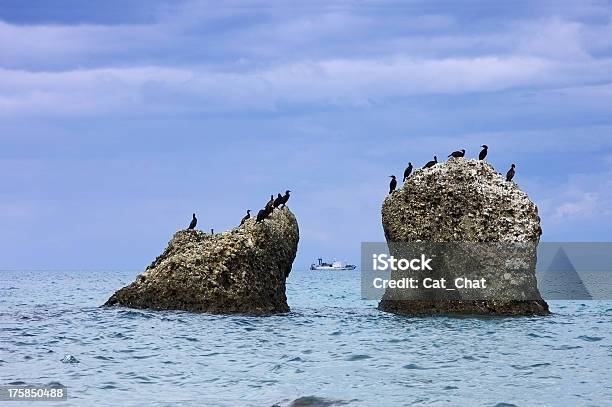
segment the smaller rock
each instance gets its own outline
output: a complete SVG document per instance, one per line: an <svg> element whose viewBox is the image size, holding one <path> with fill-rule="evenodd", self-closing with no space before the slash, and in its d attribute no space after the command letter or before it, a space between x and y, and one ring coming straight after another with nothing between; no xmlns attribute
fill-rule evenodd
<svg viewBox="0 0 612 407"><path fill-rule="evenodd" d="M79 363L79 361L75 356L68 354L66 354L61 360L62 363L66 363L73 364Z"/></svg>

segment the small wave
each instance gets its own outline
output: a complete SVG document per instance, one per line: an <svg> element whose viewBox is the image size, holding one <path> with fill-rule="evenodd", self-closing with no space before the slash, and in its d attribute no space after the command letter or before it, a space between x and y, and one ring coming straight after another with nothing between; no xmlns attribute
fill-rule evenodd
<svg viewBox="0 0 612 407"><path fill-rule="evenodd" d="M355 354L357 355L352 355L347 358L348 361L356 361L368 359L372 358L371 356L362 354Z"/></svg>
<svg viewBox="0 0 612 407"><path fill-rule="evenodd" d="M567 350L580 349L583 347L579 346L563 345L558 347L552 348L554 350Z"/></svg>
<svg viewBox="0 0 612 407"><path fill-rule="evenodd" d="M493 407L519 407L514 404L510 403L500 402L502 403L498 403Z"/></svg>
<svg viewBox="0 0 612 407"><path fill-rule="evenodd" d="M549 363L535 363L537 364L527 365L512 365L510 366L517 370L528 370L534 368L549 366L552 365Z"/></svg>
<svg viewBox="0 0 612 407"><path fill-rule="evenodd" d="M118 314L120 318L134 319L141 318L149 319L152 318L152 315L137 311L131 310L120 310Z"/></svg>
<svg viewBox="0 0 612 407"><path fill-rule="evenodd" d="M599 341L605 339L602 337L590 336L584 335L582 335L576 338L579 339L590 342L594 342Z"/></svg>
<svg viewBox="0 0 612 407"><path fill-rule="evenodd" d="M413 363L409 364L402 366L404 369L413 370L428 370L432 368L429 368L423 367Z"/></svg>
<svg viewBox="0 0 612 407"><path fill-rule="evenodd" d="M305 396L294 400L290 403L290 407L326 407L346 405L350 403L349 401L339 400L332 400L320 397L314 396Z"/></svg>

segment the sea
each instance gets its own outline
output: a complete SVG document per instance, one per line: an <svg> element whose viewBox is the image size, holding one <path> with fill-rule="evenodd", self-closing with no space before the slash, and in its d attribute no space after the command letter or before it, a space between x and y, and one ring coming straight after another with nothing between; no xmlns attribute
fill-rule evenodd
<svg viewBox="0 0 612 407"><path fill-rule="evenodd" d="M293 271L288 280L287 294L291 312L283 315L261 317L245 316L221 316L171 311L153 311L100 307L115 290L133 281L138 271L0 271L0 386L67 386L68 397L66 401L38 402L34 405L73 406L494 406L612 406L612 301L595 300L550 300L552 315L544 317L404 317L378 311L376 301L361 300L359 272ZM7 401L4 406L28 405L20 402Z"/></svg>

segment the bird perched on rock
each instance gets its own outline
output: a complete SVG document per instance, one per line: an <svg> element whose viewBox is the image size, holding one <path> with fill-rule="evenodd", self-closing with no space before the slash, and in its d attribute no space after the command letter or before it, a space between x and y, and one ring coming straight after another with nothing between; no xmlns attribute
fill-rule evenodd
<svg viewBox="0 0 612 407"><path fill-rule="evenodd" d="M407 178L411 175L413 168L413 166L411 162L409 162L408 166L405 170L403 176L403 182L405 182Z"/></svg>
<svg viewBox="0 0 612 407"><path fill-rule="evenodd" d="M281 204L284 208L290 197L290 190L286 190L286 191L283 197L282 195L282 200L280 204Z"/></svg>
<svg viewBox="0 0 612 407"><path fill-rule="evenodd" d="M515 170L515 164L512 164L510 169L508 171L506 175L506 181L509 182L513 179L514 176L516 171Z"/></svg>
<svg viewBox="0 0 612 407"><path fill-rule="evenodd" d="M464 157L465 155L465 149L460 149L462 150L455 151L448 155L449 159L450 157L457 158Z"/></svg>
<svg viewBox="0 0 612 407"><path fill-rule="evenodd" d="M485 145L480 146L483 148L479 154L479 160L484 160L486 158L488 151L488 147L489 146Z"/></svg>
<svg viewBox="0 0 612 407"><path fill-rule="evenodd" d="M283 200L283 196L279 193L278 192L277 198L274 199L273 203L273 207L276 208L281 205Z"/></svg>
<svg viewBox="0 0 612 407"><path fill-rule="evenodd" d="M438 163L437 158L437 156L434 156L434 160L430 161L423 166L423 169L430 168L437 164Z"/></svg>
<svg viewBox="0 0 612 407"><path fill-rule="evenodd" d="M274 206L274 195L272 194L270 199L266 205L265 208L267 210L272 209Z"/></svg>
<svg viewBox="0 0 612 407"><path fill-rule="evenodd" d="M390 175L391 179L389 186L389 194L393 193L396 189L397 185L397 181L395 176L394 175Z"/></svg>
<svg viewBox="0 0 612 407"><path fill-rule="evenodd" d="M191 221L188 227L189 230L191 230L195 228L197 224L197 220L196 215L197 214L193 213L193 216Z"/></svg>
<svg viewBox="0 0 612 407"><path fill-rule="evenodd" d="M250 220L250 209L249 211L248 209L246 214L242 219L240 223L240 225L243 225L249 218Z"/></svg>
<svg viewBox="0 0 612 407"><path fill-rule="evenodd" d="M272 207L271 210L265 209L263 209L259 210L259 211L256 218L256 222L260 222L267 218L273 209Z"/></svg>

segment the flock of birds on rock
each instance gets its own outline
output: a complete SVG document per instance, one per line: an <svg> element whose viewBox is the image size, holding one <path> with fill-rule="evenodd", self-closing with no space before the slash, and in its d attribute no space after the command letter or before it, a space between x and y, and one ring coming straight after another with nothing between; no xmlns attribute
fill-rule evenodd
<svg viewBox="0 0 612 407"><path fill-rule="evenodd" d="M261 222L271 215L275 208L285 207L290 197L290 190L286 190L284 195L278 194L276 198L272 195L264 208L259 211L256 217L256 222ZM448 154L448 158L461 158L465 156L465 149L461 149ZM395 175L391 175L391 180L389 186L389 194L391 194L397 189L397 180ZM403 183L409 178L413 170L413 166L410 161L404 172L403 177ZM512 164L506 175L506 181L510 183L515 175L515 164ZM481 145L482 149L479 154L479 160L484 160L488 153L488 145ZM432 160L426 163L422 168L425 169L433 167L438 163L437 156L434 156ZM194 230L198 222L195 212L187 230ZM251 218L251 210L249 209L239 224L243 225L247 220ZM211 234L214 234L214 230L211 228Z"/></svg>
<svg viewBox="0 0 612 407"><path fill-rule="evenodd" d="M389 186L389 194L392 194L396 190L397 186L397 180L395 175L390 175L391 179ZM403 177L403 183L411 176L413 170L413 166L410 161L404 172ZM512 164L506 175L506 181L509 182L514 178L516 172L515 169L516 168L515 164ZM447 156L449 158L463 158L465 155L465 149L461 149L453 152ZM480 151L478 159L482 161L485 159L488 153L488 145L482 145L482 150ZM434 156L432 160L426 163L421 169L425 169L433 167L438 163L437 156Z"/></svg>
<svg viewBox="0 0 612 407"><path fill-rule="evenodd" d="M290 197L290 190L286 190L284 195L278 194L276 198L272 195L271 195L270 199L267 203L264 208L259 211L256 218L256 222L260 222L267 218L272 213L275 208L284 207L288 201ZM248 217L243 218L242 225L250 216L247 212Z"/></svg>
<svg viewBox="0 0 612 407"><path fill-rule="evenodd" d="M273 212L275 208L284 208L290 197L290 190L286 190L284 195L278 194L276 198L271 194L270 199L267 203L264 208L259 211L256 218L256 222L261 222L269 216ZM192 219L188 227L188 230L193 230L197 225L198 220L195 213L193 213ZM252 210L248 209L246 214L241 220L240 225L243 225L247 220L251 218L251 211ZM211 234L214 234L214 229L211 229Z"/></svg>

